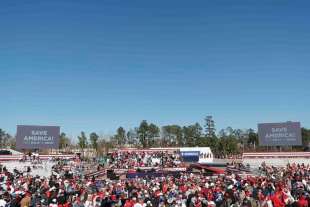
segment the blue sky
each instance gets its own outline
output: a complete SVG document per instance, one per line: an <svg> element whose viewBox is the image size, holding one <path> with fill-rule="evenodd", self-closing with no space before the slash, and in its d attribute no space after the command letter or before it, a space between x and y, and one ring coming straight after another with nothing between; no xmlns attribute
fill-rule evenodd
<svg viewBox="0 0 310 207"><path fill-rule="evenodd" d="M205 1L160 0L154 1L120 1L116 0L100 1L59 0L47 1L20 1L2 0L0 6L0 127L14 135L17 124L60 125L67 134L75 137L82 129L88 133L93 131L103 134L112 134L120 124L128 129L137 126L141 120L146 119L159 125L172 124L188 125L197 121L203 124L204 115L213 115L217 130L229 126L236 128L256 128L258 122L299 121L306 127L310 127L310 89L309 85L310 45L310 1L263 0L259 1Z"/></svg>

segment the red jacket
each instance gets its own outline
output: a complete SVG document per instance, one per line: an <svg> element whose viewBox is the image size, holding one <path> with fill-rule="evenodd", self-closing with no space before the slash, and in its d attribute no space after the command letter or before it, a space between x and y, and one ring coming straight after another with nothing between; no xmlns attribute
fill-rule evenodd
<svg viewBox="0 0 310 207"><path fill-rule="evenodd" d="M308 201L306 200L304 196L302 196L298 201L298 206L301 207L308 207Z"/></svg>
<svg viewBox="0 0 310 207"><path fill-rule="evenodd" d="M134 205L134 201L130 200L126 200L125 205L124 203L124 207L132 207Z"/></svg>
<svg viewBox="0 0 310 207"><path fill-rule="evenodd" d="M276 207L285 207L284 201L283 203L281 199L280 200L280 195L277 193L271 197L272 203L273 201L273 206Z"/></svg>

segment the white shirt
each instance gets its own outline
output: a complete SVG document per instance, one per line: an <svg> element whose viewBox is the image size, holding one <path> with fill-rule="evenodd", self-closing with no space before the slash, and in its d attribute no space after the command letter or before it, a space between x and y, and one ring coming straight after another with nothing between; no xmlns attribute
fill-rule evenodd
<svg viewBox="0 0 310 207"><path fill-rule="evenodd" d="M85 202L85 207L93 207L93 202L88 200Z"/></svg>
<svg viewBox="0 0 310 207"><path fill-rule="evenodd" d="M6 203L6 201L2 199L0 199L0 207L5 207Z"/></svg>

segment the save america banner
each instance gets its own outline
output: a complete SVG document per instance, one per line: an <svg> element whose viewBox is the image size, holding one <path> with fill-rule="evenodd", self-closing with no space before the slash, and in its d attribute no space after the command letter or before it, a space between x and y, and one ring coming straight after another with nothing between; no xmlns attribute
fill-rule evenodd
<svg viewBox="0 0 310 207"><path fill-rule="evenodd" d="M59 146L60 127L58 126L38 126L22 125L18 125L17 127L16 142L16 148L19 149L43 149L58 148Z"/></svg>
<svg viewBox="0 0 310 207"><path fill-rule="evenodd" d="M301 131L300 124L299 122L285 122L283 123L264 123L258 124L258 128L259 144L261 146L298 146L302 145Z"/></svg>

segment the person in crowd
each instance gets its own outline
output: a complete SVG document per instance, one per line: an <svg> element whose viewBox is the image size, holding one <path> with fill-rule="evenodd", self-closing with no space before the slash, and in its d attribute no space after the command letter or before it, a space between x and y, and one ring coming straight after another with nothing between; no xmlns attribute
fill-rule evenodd
<svg viewBox="0 0 310 207"><path fill-rule="evenodd" d="M284 167L276 167L262 164L259 175L244 176L237 173L227 173L223 175L206 176L200 173L183 172L176 176L169 176L155 177L149 176L138 178L113 180L107 179L99 180L94 176L89 177L81 176L81 163L77 161L72 163L71 170L62 162L56 162L53 168L53 174L48 177L33 176L29 173L24 174L16 169L11 173L5 167L0 167L0 207L37 207L41 206L48 207L296 207L308 207L310 199L310 166L302 164L291 164ZM123 169L130 169L139 166L153 167L158 165L157 161L160 156L164 156L166 167L173 167L178 159L178 154L164 154L156 152L123 152L113 154L108 166ZM84 165L84 171L88 168Z"/></svg>

